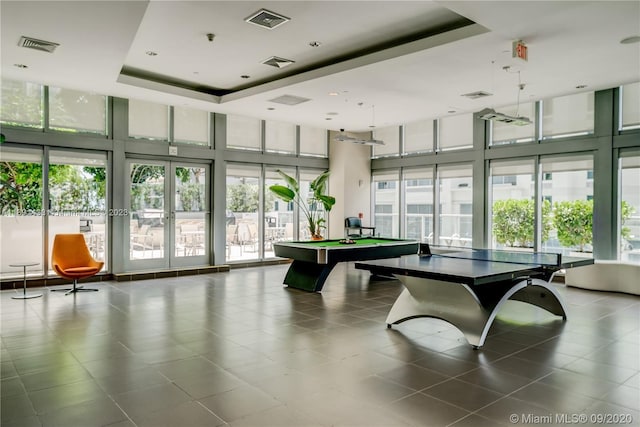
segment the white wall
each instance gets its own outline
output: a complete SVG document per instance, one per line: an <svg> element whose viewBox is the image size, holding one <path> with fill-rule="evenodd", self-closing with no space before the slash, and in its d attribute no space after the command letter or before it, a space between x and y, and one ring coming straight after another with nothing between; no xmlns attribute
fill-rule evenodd
<svg viewBox="0 0 640 427"><path fill-rule="evenodd" d="M331 174L329 180L329 193L336 198L336 203L330 212L329 223L329 234L328 238L337 239L344 237L344 219L349 216L357 216L359 212L364 214L363 225L372 224L370 192L371 168L371 150L370 146L363 145L346 142L337 142L333 140L336 132L330 130L329 167ZM363 134L353 134L354 137L371 138L367 132Z"/></svg>

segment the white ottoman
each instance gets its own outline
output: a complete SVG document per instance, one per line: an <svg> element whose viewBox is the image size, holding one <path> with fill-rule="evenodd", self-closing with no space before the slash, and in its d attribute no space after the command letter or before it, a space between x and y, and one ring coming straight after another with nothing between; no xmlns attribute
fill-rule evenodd
<svg viewBox="0 0 640 427"><path fill-rule="evenodd" d="M610 260L596 260L593 265L579 267L568 269L565 274L565 285L570 286L587 289L607 291L623 292L635 295L640 295L640 264L633 264Z"/></svg>

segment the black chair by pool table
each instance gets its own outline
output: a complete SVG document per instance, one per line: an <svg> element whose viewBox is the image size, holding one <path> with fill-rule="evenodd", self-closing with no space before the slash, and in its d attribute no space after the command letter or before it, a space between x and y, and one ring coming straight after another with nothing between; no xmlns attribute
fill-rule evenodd
<svg viewBox="0 0 640 427"><path fill-rule="evenodd" d="M349 238L356 237L363 237L363 230L369 230L365 235L373 237L375 234L375 227L367 226L362 226L361 218L355 217L346 217L345 220L345 236ZM354 229L358 233L353 233Z"/></svg>

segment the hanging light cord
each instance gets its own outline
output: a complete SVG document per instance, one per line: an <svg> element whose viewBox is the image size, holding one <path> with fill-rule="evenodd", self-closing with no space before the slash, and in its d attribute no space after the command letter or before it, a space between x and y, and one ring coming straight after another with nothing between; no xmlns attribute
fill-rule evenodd
<svg viewBox="0 0 640 427"><path fill-rule="evenodd" d="M503 67L503 70L508 73L517 73L518 77L518 86L517 99L516 112L515 117L519 117L520 96L520 92L524 89L525 85L521 81L521 72L522 71L518 70L514 72L510 71L511 67L507 65Z"/></svg>
<svg viewBox="0 0 640 427"><path fill-rule="evenodd" d="M518 85L517 100L516 117L519 117L520 94L520 93L524 88L524 84L521 83L521 74L519 70L518 71Z"/></svg>

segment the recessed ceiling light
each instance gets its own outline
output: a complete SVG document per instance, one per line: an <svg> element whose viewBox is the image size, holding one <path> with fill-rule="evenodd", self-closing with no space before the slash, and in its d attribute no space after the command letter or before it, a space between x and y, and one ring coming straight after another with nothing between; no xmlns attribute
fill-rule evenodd
<svg viewBox="0 0 640 427"><path fill-rule="evenodd" d="M272 111L276 109L273 107L268 107L267 110Z"/></svg>
<svg viewBox="0 0 640 427"><path fill-rule="evenodd" d="M328 95L331 96L337 96L340 94L337 92L329 92Z"/></svg>
<svg viewBox="0 0 640 427"><path fill-rule="evenodd" d="M151 51L146 51L146 53L145 51L146 55L151 56L157 56L158 54L157 52Z"/></svg>
<svg viewBox="0 0 640 427"><path fill-rule="evenodd" d="M325 120L330 121L333 119L330 117L326 117Z"/></svg>
<svg viewBox="0 0 640 427"><path fill-rule="evenodd" d="M575 86L576 89L583 89L587 87L587 85L582 84L580 85Z"/></svg>
<svg viewBox="0 0 640 427"><path fill-rule="evenodd" d="M24 64L12 64L16 67L19 68L24 69L28 68L28 66Z"/></svg>
<svg viewBox="0 0 640 427"><path fill-rule="evenodd" d="M248 75L241 75L240 77L243 79L248 79L251 77Z"/></svg>
<svg viewBox="0 0 640 427"><path fill-rule="evenodd" d="M621 44L631 44L640 42L640 36L631 36L626 38L625 38L620 41Z"/></svg>
<svg viewBox="0 0 640 427"><path fill-rule="evenodd" d="M325 114L332 116L336 116L340 113L336 112L329 112Z"/></svg>
<svg viewBox="0 0 640 427"><path fill-rule="evenodd" d="M321 46L321 42L317 41L311 41L310 43L309 41L309 46L314 47L319 47Z"/></svg>
<svg viewBox="0 0 640 427"><path fill-rule="evenodd" d="M456 110L448 110L447 113L451 114L452 113L456 113Z"/></svg>

